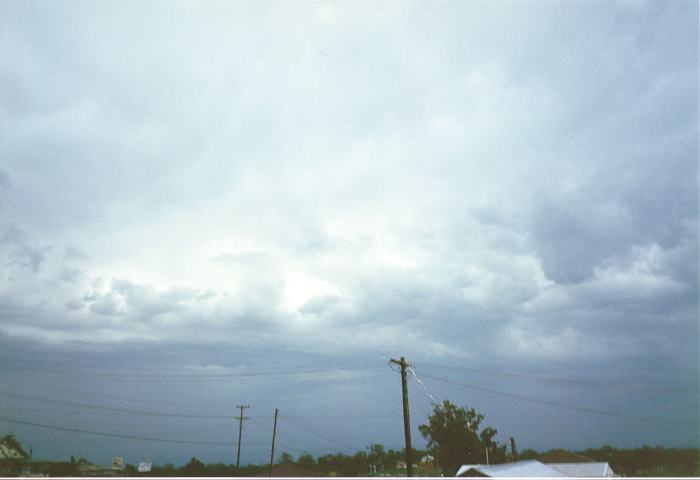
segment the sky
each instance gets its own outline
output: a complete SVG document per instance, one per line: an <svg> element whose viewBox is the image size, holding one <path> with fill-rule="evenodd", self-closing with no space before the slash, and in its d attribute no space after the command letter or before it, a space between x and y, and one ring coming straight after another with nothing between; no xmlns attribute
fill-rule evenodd
<svg viewBox="0 0 700 480"><path fill-rule="evenodd" d="M700 371L698 307L698 4L692 1L238 2L150 1L52 2L4 0L0 10L0 435L11 431L38 458L64 460L73 455L108 464L114 456L182 465L193 456L207 462L235 463L239 405L246 404L241 463L264 463L269 459L274 409L280 409L277 453L353 453L377 442L396 449L404 447L400 376L388 362L403 355L413 367L408 377L413 444L425 446L416 426L427 421L432 402L446 400L477 409L502 443L514 436L520 449L698 445Z"/></svg>

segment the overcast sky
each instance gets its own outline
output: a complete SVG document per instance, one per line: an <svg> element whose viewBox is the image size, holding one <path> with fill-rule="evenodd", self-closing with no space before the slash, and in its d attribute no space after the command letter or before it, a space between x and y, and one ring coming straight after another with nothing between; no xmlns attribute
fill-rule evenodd
<svg viewBox="0 0 700 480"><path fill-rule="evenodd" d="M416 427L426 420L432 397L478 408L503 442L513 435L520 448L674 446L698 445L698 7L695 1L589 1L405 2L0 2L0 435L11 431L41 459L65 459L72 454L105 463L113 456L183 464L192 456L211 462L235 462L236 420L155 416L147 412L234 417L241 402L248 405L241 462L264 462L269 456L273 409L280 407L279 452L352 452L376 441L394 449L403 447L400 378L386 363L401 354L416 366L409 383L414 444L424 446ZM130 436L218 443L191 445L90 435L46 426Z"/></svg>

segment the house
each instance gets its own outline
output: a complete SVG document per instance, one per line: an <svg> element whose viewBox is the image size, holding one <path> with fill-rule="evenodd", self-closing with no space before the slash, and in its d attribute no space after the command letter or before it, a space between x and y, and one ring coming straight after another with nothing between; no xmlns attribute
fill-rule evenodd
<svg viewBox="0 0 700 480"><path fill-rule="evenodd" d="M28 453L24 451L19 443L11 433L0 439L0 476L14 476L18 475L29 457Z"/></svg>
<svg viewBox="0 0 700 480"><path fill-rule="evenodd" d="M5 460L20 460L29 458L29 454L22 449L21 445L17 441L12 434L10 434L0 439L0 459Z"/></svg>
<svg viewBox="0 0 700 480"><path fill-rule="evenodd" d="M470 464L461 466L456 473L456 477L492 477L497 478L518 477L522 478L529 477L552 478L579 477L594 478L617 477L607 462L558 463L545 464L535 460L528 460L494 465Z"/></svg>

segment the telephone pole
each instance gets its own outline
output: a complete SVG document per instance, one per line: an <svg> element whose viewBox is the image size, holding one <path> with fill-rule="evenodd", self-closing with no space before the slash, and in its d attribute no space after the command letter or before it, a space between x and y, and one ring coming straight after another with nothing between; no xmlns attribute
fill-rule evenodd
<svg viewBox="0 0 700 480"><path fill-rule="evenodd" d="M401 368L403 407L405 441L405 460L407 468L407 477L412 477L411 442L410 422L409 409L408 394L406 376L406 369L408 364L403 356L399 360L391 359L390 363L398 364Z"/></svg>
<svg viewBox="0 0 700 480"><path fill-rule="evenodd" d="M247 405L240 405L235 408L240 408L240 416L235 418L239 419L239 433L238 437L237 456L236 467L239 468L240 464L240 455L241 447L242 429L243 421L249 417L244 417L243 410L250 407Z"/></svg>
<svg viewBox="0 0 700 480"><path fill-rule="evenodd" d="M272 477L273 471L274 458L275 442L277 423L278 414L278 410L277 408L275 409L274 422L273 434L272 441L271 454L270 461L269 476Z"/></svg>

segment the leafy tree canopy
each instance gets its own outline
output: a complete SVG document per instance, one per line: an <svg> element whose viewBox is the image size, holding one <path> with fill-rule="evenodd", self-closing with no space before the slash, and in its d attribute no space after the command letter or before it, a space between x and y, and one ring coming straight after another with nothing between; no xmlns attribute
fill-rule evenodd
<svg viewBox="0 0 700 480"><path fill-rule="evenodd" d="M185 465L182 469L183 473L184 473L188 476L204 476L205 472L205 466L203 462L194 457L192 457L188 464Z"/></svg>
<svg viewBox="0 0 700 480"><path fill-rule="evenodd" d="M498 430L491 427L487 427L479 431L484 416L476 412L473 408L460 408L446 400L441 404L436 404L432 415L430 415L428 424L421 424L418 428L422 435L428 442L428 450L437 461L444 475L454 475L461 464L471 464L487 463L488 454L488 463L501 463L505 461L505 445L497 445L493 440Z"/></svg>
<svg viewBox="0 0 700 480"><path fill-rule="evenodd" d="M316 466L316 461L312 455L308 453L304 453L299 456L299 457L296 462L299 466L307 468L312 468Z"/></svg>
<svg viewBox="0 0 700 480"><path fill-rule="evenodd" d="M294 461L293 456L286 452L282 452L279 458L279 464L287 465L292 464L294 464Z"/></svg>

